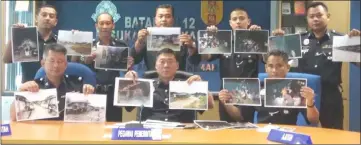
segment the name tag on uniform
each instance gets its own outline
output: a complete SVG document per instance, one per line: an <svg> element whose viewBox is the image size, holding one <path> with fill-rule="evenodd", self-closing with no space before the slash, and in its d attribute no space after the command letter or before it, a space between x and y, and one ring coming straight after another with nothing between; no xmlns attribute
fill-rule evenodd
<svg viewBox="0 0 361 145"><path fill-rule="evenodd" d="M1 127L1 136L7 136L11 135L11 131L10 124L2 124Z"/></svg>
<svg viewBox="0 0 361 145"><path fill-rule="evenodd" d="M268 140L285 144L312 144L312 141L310 136L308 135L292 132L283 131L275 129L272 129L269 134L267 138Z"/></svg>
<svg viewBox="0 0 361 145"><path fill-rule="evenodd" d="M112 135L111 139L114 140L152 140L157 141L162 140L162 129L158 129L142 128L113 128L112 131Z"/></svg>

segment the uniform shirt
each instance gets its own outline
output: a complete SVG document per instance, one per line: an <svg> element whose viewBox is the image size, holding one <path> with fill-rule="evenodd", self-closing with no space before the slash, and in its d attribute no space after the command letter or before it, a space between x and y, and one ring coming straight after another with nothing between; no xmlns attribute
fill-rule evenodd
<svg viewBox="0 0 361 145"><path fill-rule="evenodd" d="M292 125L296 125L297 123L298 114L301 112L305 118L306 121L309 125L310 123L307 118L306 109L290 108L277 108L263 107L264 105L265 90L263 89L260 94L262 98L262 106L256 106L258 107L250 106L239 106L237 107L241 110L241 114L243 117L245 122L253 122L254 120L254 115L256 110L258 113L256 117L257 117L258 124L259 123L266 123L279 124Z"/></svg>
<svg viewBox="0 0 361 145"><path fill-rule="evenodd" d="M159 80L155 80L153 83L155 89L153 95L153 108L148 108L144 107L142 111L142 112L137 111L137 120L139 120L140 115L139 115L141 112L141 120L144 121L148 119L155 120L159 120L173 122L192 123L196 119L197 111L189 110L177 110L169 109L169 84L165 84L163 83ZM174 79L174 81L177 81L181 79L179 79ZM128 108L127 111L129 111Z"/></svg>
<svg viewBox="0 0 361 145"><path fill-rule="evenodd" d="M312 32L301 33L301 38L303 58L298 59L299 63L297 68L290 69L292 71L320 75L321 77L322 86L324 87L328 86L332 86L337 89L337 88L342 82L341 78L341 74L342 62L332 62L332 54L333 36L342 36L342 34L338 33L334 30L328 30L324 35L319 41Z"/></svg>
<svg viewBox="0 0 361 145"><path fill-rule="evenodd" d="M22 83L32 80L33 80L34 77L36 73L41 67L40 60L42 60L43 54L44 49L46 44L55 43L57 42L57 34L56 36L53 32L49 37L49 39L45 41L42 37L40 33L38 31L39 53L39 61L33 62L21 62L22 76Z"/></svg>
<svg viewBox="0 0 361 145"><path fill-rule="evenodd" d="M132 50L131 55L133 56L134 60L134 64L138 64L139 63L144 59L145 64L148 70L155 70L155 67L156 57L158 53L157 51L147 51L147 47L145 45L137 55L134 47ZM190 56L188 54L188 48L182 45L180 51L176 51L176 59L178 60L179 64L179 70L184 71L186 71L186 68L188 68L188 65L197 65L200 61L201 57L200 55L195 53L194 55Z"/></svg>
<svg viewBox="0 0 361 145"><path fill-rule="evenodd" d="M59 117L58 118L54 118L46 119L47 120L63 120L64 118L65 97L65 96L67 92L82 92L83 84L83 78L78 76L72 75L64 75L60 85L56 88L57 90L57 99L59 103L58 104ZM49 82L49 81L46 76L35 80L34 80L38 85L40 89L50 89L55 88L55 86Z"/></svg>

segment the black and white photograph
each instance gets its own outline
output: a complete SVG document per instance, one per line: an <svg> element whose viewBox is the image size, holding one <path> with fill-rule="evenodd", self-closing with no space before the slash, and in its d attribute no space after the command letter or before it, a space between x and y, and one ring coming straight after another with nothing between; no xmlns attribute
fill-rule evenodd
<svg viewBox="0 0 361 145"><path fill-rule="evenodd" d="M39 51L38 34L37 27L13 28L12 29L12 61L13 63L18 62L30 62L39 61Z"/></svg>
<svg viewBox="0 0 361 145"><path fill-rule="evenodd" d="M300 34L286 34L288 35L280 36L275 36L269 37L269 51L276 50L280 50L286 52L291 59L296 58L302 58L301 47L301 39Z"/></svg>
<svg viewBox="0 0 361 145"><path fill-rule="evenodd" d="M332 55L332 60L336 62L360 62L360 54L361 50L360 43L360 36L350 37L347 35L343 36L334 36L333 38Z"/></svg>
<svg viewBox="0 0 361 145"><path fill-rule="evenodd" d="M231 44L232 40L232 31L230 30L218 30L217 32L213 32L205 30L199 30L198 33L198 50L199 54L231 54L232 52L232 46Z"/></svg>
<svg viewBox="0 0 361 145"><path fill-rule="evenodd" d="M138 79L135 81L131 80L133 79L123 78L117 77L115 81L114 98L114 106L135 106L139 107L142 106L152 108L153 106L153 93L154 91L153 80L147 79Z"/></svg>
<svg viewBox="0 0 361 145"><path fill-rule="evenodd" d="M98 69L111 70L126 71L127 69L127 62L128 64L127 58L129 54L129 50L128 47L120 47L108 46L98 45L96 51L97 56L95 59L95 68Z"/></svg>
<svg viewBox="0 0 361 145"><path fill-rule="evenodd" d="M269 31L267 30L236 30L235 33L234 53L243 53L262 54L266 54L268 51L268 41Z"/></svg>
<svg viewBox="0 0 361 145"><path fill-rule="evenodd" d="M231 105L250 106L260 106L262 105L261 101L260 92L260 82L258 78L223 78L223 88L228 90L231 95L231 99L224 103L227 105Z"/></svg>
<svg viewBox="0 0 361 145"><path fill-rule="evenodd" d="M59 115L57 93L56 89L40 89L39 92L14 92L15 99L14 102L15 102L16 120L19 121L35 120L42 119L56 118L60 116Z"/></svg>
<svg viewBox="0 0 361 145"><path fill-rule="evenodd" d="M300 93L303 86L307 86L307 81L306 79L298 78L266 78L264 84L266 92L265 97L265 107L287 108L306 108L306 98L302 97Z"/></svg>
<svg viewBox="0 0 361 145"><path fill-rule="evenodd" d="M66 93L65 104L64 118L64 122L105 122L106 120L106 105L107 96L102 94L91 94L85 95L82 93L72 92L70 93Z"/></svg>
<svg viewBox="0 0 361 145"><path fill-rule="evenodd" d="M208 110L208 82L204 81L199 81L193 82L189 84L185 81L170 81L169 86L169 109L186 110Z"/></svg>
<svg viewBox="0 0 361 145"><path fill-rule="evenodd" d="M67 50L67 55L76 56L90 56L91 54L93 39L93 32L81 31L75 31L59 30L58 33L58 42L56 43L62 44Z"/></svg>
<svg viewBox="0 0 361 145"><path fill-rule="evenodd" d="M179 40L179 36L181 33L181 29L178 27L173 27L163 28L165 27L159 28L153 27L149 27L147 28L149 35L147 39L147 51L159 51L165 48L169 48L173 50L174 51L180 51L180 47L181 45Z"/></svg>

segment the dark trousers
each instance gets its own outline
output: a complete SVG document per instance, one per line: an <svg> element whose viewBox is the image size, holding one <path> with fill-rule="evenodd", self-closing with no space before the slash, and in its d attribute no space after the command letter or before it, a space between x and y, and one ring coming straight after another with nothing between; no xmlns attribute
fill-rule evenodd
<svg viewBox="0 0 361 145"><path fill-rule="evenodd" d="M114 97L114 89L113 85L109 86L110 85L99 85L101 86L97 86L97 88L96 92L99 94L106 94L107 96L107 101L106 114L106 118L107 122L122 122L122 107L116 106L113 105Z"/></svg>
<svg viewBox="0 0 361 145"><path fill-rule="evenodd" d="M320 105L320 121L323 128L342 129L343 129L343 120L344 116L343 101L341 92L338 86L339 85L326 85L322 84L321 100Z"/></svg>

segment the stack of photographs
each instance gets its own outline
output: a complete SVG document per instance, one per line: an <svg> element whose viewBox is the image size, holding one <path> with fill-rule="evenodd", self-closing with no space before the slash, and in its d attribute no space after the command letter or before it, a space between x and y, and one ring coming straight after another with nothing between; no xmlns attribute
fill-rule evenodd
<svg viewBox="0 0 361 145"><path fill-rule="evenodd" d="M231 99L224 103L227 105L232 105L253 106L261 106L260 87L260 82L258 78L223 78L223 88L228 90L231 95Z"/></svg>
<svg viewBox="0 0 361 145"><path fill-rule="evenodd" d="M208 110L208 82L199 81L197 82L193 82L189 84L185 81L170 81L169 86L169 109L186 110Z"/></svg>
<svg viewBox="0 0 361 145"><path fill-rule="evenodd" d="M149 35L147 38L147 51L159 51L165 48L168 48L173 50L174 51L180 51L180 47L181 45L179 39L179 37L181 33L181 28L179 27L170 27L166 28L164 27L160 28L156 27L148 27L147 30L149 34Z"/></svg>
<svg viewBox="0 0 361 145"><path fill-rule="evenodd" d="M122 71L126 71L127 69L127 63L128 63L127 59L129 55L129 51L128 47L120 47L108 46L98 45L97 47L96 54L97 56L95 60L95 68L98 69L113 70Z"/></svg>
<svg viewBox="0 0 361 145"><path fill-rule="evenodd" d="M243 53L262 54L266 54L268 51L268 42L269 30L236 30L235 32L235 36L234 41L235 39L234 48L234 53Z"/></svg>
<svg viewBox="0 0 361 145"><path fill-rule="evenodd" d="M136 79L138 80L134 81L131 79L125 78L121 78L117 77L115 81L114 98L114 103L113 101L114 106L135 106L139 107L141 106L153 108L153 93L154 91L153 80L147 79Z"/></svg>
<svg viewBox="0 0 361 145"><path fill-rule="evenodd" d="M361 50L360 43L360 36L354 37L350 37L346 35L347 36L335 36L333 37L332 56L332 60L336 62L360 62L360 54Z"/></svg>
<svg viewBox="0 0 361 145"><path fill-rule="evenodd" d="M56 89L42 89L38 91L40 92L14 92L15 98L15 104L16 120L19 121L35 120L42 119L56 118L60 116L59 115L57 93Z"/></svg>
<svg viewBox="0 0 361 145"><path fill-rule="evenodd" d="M37 27L16 28L15 28L13 26L12 31L12 61L13 63L18 62L32 62L39 61L40 59L39 53L39 49L38 34Z"/></svg>
<svg viewBox="0 0 361 145"><path fill-rule="evenodd" d="M286 52L291 59L296 58L302 58L301 47L301 39L300 34L288 34L290 35L279 36L275 36L269 37L269 51L276 50L278 50Z"/></svg>
<svg viewBox="0 0 361 145"><path fill-rule="evenodd" d="M64 120L66 122L105 122L106 120L106 111L107 99L106 95L94 94L89 94L85 96L83 93L66 93L65 105Z"/></svg>
<svg viewBox="0 0 361 145"><path fill-rule="evenodd" d="M67 55L76 56L89 56L91 55L93 39L93 32L73 31L59 30L58 33L58 43L63 45L67 50Z"/></svg>
<svg viewBox="0 0 361 145"><path fill-rule="evenodd" d="M201 128L205 130L211 131L212 130L217 130L228 129L233 127L233 125L225 121L209 120L194 120L194 123Z"/></svg>
<svg viewBox="0 0 361 145"><path fill-rule="evenodd" d="M287 108L306 108L306 98L302 97L300 92L302 87L307 85L307 79L297 78L266 78L265 81L265 88L266 92L265 101L265 107Z"/></svg>
<svg viewBox="0 0 361 145"><path fill-rule="evenodd" d="M231 54L232 52L232 31L230 30L219 30L215 32L213 32L205 30L199 30L198 33L198 50L199 54Z"/></svg>

